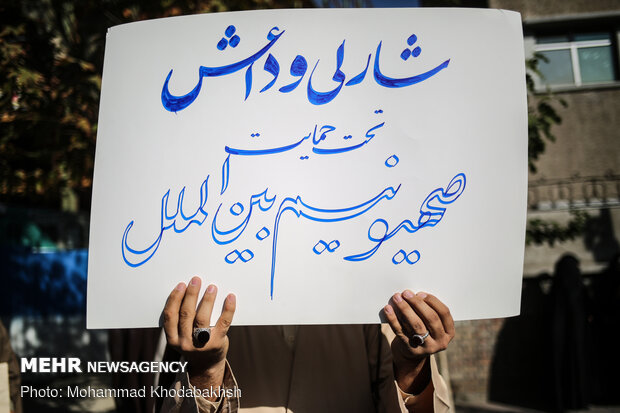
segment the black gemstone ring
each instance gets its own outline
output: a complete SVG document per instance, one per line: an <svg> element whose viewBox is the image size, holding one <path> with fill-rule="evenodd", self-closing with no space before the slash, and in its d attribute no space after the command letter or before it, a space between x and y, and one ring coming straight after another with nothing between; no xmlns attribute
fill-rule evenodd
<svg viewBox="0 0 620 413"><path fill-rule="evenodd" d="M422 335L418 334L414 334L411 338L410 340L410 344L414 347L422 346L424 344L425 340L429 335L430 333L427 331L426 333Z"/></svg>
<svg viewBox="0 0 620 413"><path fill-rule="evenodd" d="M209 341L211 333L211 329L209 328L194 328L193 333L193 337L195 344L195 346L199 347L203 347Z"/></svg>

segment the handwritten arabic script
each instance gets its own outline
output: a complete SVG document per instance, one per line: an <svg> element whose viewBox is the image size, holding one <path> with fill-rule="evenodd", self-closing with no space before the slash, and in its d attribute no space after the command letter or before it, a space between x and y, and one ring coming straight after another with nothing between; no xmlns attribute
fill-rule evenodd
<svg viewBox="0 0 620 413"><path fill-rule="evenodd" d="M206 206L214 191L210 187L212 181L208 175L201 184L199 205L191 207L184 203L185 186L179 191L175 204L169 188L161 198L159 226L156 238L147 247L136 247L129 238L135 223L133 219L128 223L122 235L121 249L123 262L133 268L145 265L158 251L167 232L182 234L194 227L202 227L210 216L211 240L218 245L234 244L249 228L252 217L258 214L270 214L271 228L264 226L255 233L256 240L263 241L271 237L270 298L274 297L279 232L285 216L293 216L315 222L330 223L352 220L366 214L380 204L394 199L402 189L402 182L376 189L363 200L330 208L306 198L301 191L295 194L279 195L271 192L268 186L245 201L238 201L225 212L222 202L210 201L211 209ZM233 158L268 157L272 159L285 156L294 149L307 147L307 152L299 157L299 161L308 161L311 155L341 157L349 153L366 149L386 125L385 121L372 122L361 138L349 134L339 135L336 125L314 124L288 144L274 147L248 149L226 145L223 149L223 158L219 196L226 192L231 181ZM418 208L417 216L393 224L382 218L375 219L367 230L368 249L361 251L351 251L344 254L343 260L356 262L368 260L391 239L402 231L413 234L422 229L435 227L443 218L449 205L456 201L466 188L466 174L461 172L452 177L446 185L431 191ZM172 112L181 111L193 103L201 92L205 78L220 77L245 69L245 100L249 97L253 88L252 73L254 64L271 50L285 33L274 26L267 35L268 43L252 55L242 60L220 67L200 66L198 73L198 83L189 93L179 96L172 95L169 90L173 69L167 74L160 99L165 109ZM324 105L334 100L343 88L358 85L364 81L373 56L369 53L365 68L347 81L347 75L341 71L345 52L345 39L336 51L336 67L332 80L339 84L333 89L325 92L314 90L312 79L320 60L316 61L307 80L307 100L314 105ZM450 59L423 73L404 78L394 78L384 75L380 68L382 42L378 43L374 58L373 73L376 84L388 88L402 88L427 80L449 66ZM279 93L288 93L296 89L304 78L309 67L306 59L298 54L291 64L290 75L299 79L278 88ZM315 255L330 254L348 249L337 239L325 240L321 239L310 249ZM247 263L255 257L255 252L247 248L240 250L236 247L221 258L229 265ZM235 26L229 25L216 46L219 51L237 47L242 42ZM408 251L398 247L391 259L393 265L417 263L423 255L417 250ZM264 93L274 86L280 72L280 66L273 54L269 53L262 68L274 77L258 93ZM416 45L417 35L410 35L406 41L407 46L399 56L403 61L420 56L422 47ZM239 221L233 227L224 227L220 222L221 214L229 214ZM395 153L384 161L385 168L395 168L401 160ZM345 146L325 147L325 143L339 136L346 142ZM252 139L260 138L260 132L253 131L250 135ZM376 109L373 116L382 117L383 109Z"/></svg>
<svg viewBox="0 0 620 413"><path fill-rule="evenodd" d="M162 104L165 109L172 112L177 112L186 108L194 102L200 93L205 78L226 76L245 69L245 100L249 98L253 85L253 65L275 46L285 32L274 26L267 34L268 43L252 55L242 60L223 66L216 67L200 66L198 73L198 82L192 90L184 95L175 96L168 89L174 69L170 70L164 82L161 95ZM347 81L347 75L341 70L345 55L345 39L336 51L336 67L332 80L338 84L334 89L327 91L318 91L313 87L312 80L320 60L316 60L307 82L307 100L314 105L325 105L336 98L344 86L349 87L360 84L365 80L372 58L372 52L368 56L365 68ZM414 85L430 78L449 66L450 58L444 61L426 72L403 78L395 78L384 75L380 68L382 40L377 46L374 58L373 69L374 80L378 85L388 88L401 88ZM309 67L306 58L301 55L296 55L290 66L290 75L298 80L282 86L277 90L281 93L289 93L296 89L304 78ZM274 86L280 73L280 63L270 52L265 61L263 69L272 75L273 79L261 89L259 93L266 92ZM217 44L217 49L223 52L229 44L233 49L241 42L240 38L236 33L236 26L230 25L225 31L225 35ZM420 46L413 47L417 41L417 36L413 34L406 39L407 46L399 56L403 60L419 57L422 51Z"/></svg>

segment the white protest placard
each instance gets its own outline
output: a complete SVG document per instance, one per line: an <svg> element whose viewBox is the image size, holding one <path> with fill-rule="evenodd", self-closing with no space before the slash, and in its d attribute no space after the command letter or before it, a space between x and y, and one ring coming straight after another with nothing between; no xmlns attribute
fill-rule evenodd
<svg viewBox="0 0 620 413"><path fill-rule="evenodd" d="M405 288L433 293L449 306L456 320L518 315L524 249L527 173L527 116L521 20L518 13L496 10L446 9L342 9L257 11L186 16L133 23L110 28L107 37L94 176L88 275L88 328L145 327L157 326L166 298L175 285L196 275L219 287L217 309L230 291L238 296L234 324L374 323L392 294Z"/></svg>

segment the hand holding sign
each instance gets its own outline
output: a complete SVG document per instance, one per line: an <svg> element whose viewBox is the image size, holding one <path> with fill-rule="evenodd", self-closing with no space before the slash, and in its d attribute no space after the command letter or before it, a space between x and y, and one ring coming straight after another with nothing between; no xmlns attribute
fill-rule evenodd
<svg viewBox="0 0 620 413"><path fill-rule="evenodd" d="M181 282L170 294L163 312L165 333L168 344L183 354L188 361L188 370L191 383L198 388L214 388L222 385L229 343L227 333L232 321L236 304L235 295L228 294L221 315L211 333L211 337L206 344L199 343L191 336L194 329L208 327L217 291L216 286L212 284L208 286L197 308L198 294L200 290L201 281L199 277L193 277L188 286ZM391 346L394 363L394 375L400 388L410 393L417 394L426 388L430 380L429 356L446 349L455 334L454 323L448 307L435 297L424 293L414 294L409 290L405 290L402 294L398 293L393 296L390 303L384 307L384 312L392 329L396 335ZM243 344L252 347L251 342Z"/></svg>
<svg viewBox="0 0 620 413"><path fill-rule="evenodd" d="M188 372L193 385L200 388L216 387L221 385L224 375L226 354L228 350L228 340L227 333L232 321L236 305L236 297L230 293L225 300L222 312L215 326L211 331L211 336L206 344L196 343L192 333L195 328L202 328L209 327L209 322L217 293L217 288L213 285L208 286L197 308L196 308L201 282L200 277L193 277L187 287L182 282L170 293L163 312L165 334L168 344L181 353L188 361Z"/></svg>
<svg viewBox="0 0 620 413"><path fill-rule="evenodd" d="M454 321L447 306L434 296L424 293L413 294L410 290L406 290L401 294L396 292L391 300L391 304L384 306L384 312L391 327L396 336L391 345L394 360L395 376L401 389L405 389L407 392L416 394L425 388L430 378L430 369L427 361L429 356L444 350L455 335Z"/></svg>

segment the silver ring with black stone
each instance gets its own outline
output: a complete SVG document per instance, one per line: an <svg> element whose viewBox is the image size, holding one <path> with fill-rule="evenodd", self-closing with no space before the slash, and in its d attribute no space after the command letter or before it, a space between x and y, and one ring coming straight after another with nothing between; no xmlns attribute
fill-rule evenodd
<svg viewBox="0 0 620 413"><path fill-rule="evenodd" d="M427 331L426 333L422 335L418 334L414 334L410 339L410 344L412 347L416 347L424 345L425 339L431 334Z"/></svg>
<svg viewBox="0 0 620 413"><path fill-rule="evenodd" d="M211 334L211 329L209 328L195 328L193 329L193 333L194 345L197 347L203 347L206 345L210 338Z"/></svg>

